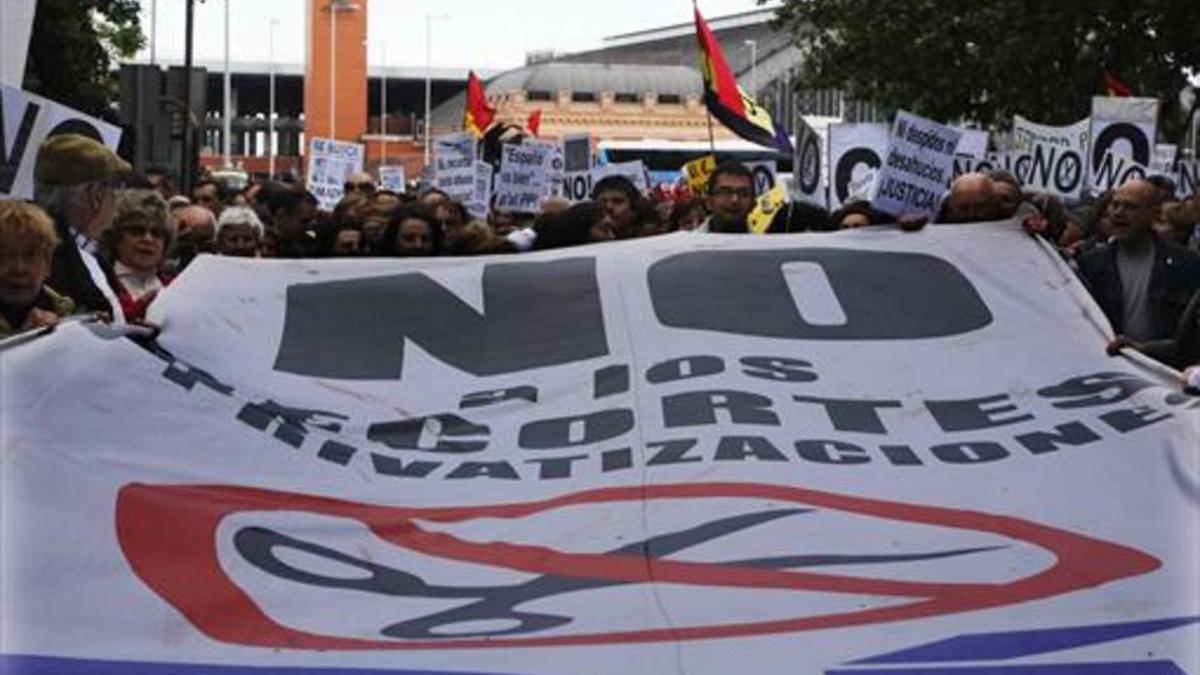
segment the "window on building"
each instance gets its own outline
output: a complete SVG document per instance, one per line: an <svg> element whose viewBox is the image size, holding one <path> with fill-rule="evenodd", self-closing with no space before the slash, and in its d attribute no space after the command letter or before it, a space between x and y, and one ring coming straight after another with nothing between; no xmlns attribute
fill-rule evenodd
<svg viewBox="0 0 1200 675"><path fill-rule="evenodd" d="M616 93L614 99L616 103L638 103L641 97L635 93Z"/></svg>
<svg viewBox="0 0 1200 675"><path fill-rule="evenodd" d="M548 101L552 100L551 92L546 91L527 91L527 100L534 101Z"/></svg>
<svg viewBox="0 0 1200 675"><path fill-rule="evenodd" d="M660 94L658 97L658 103L665 105L677 105L682 103L682 97L677 94Z"/></svg>
<svg viewBox="0 0 1200 675"><path fill-rule="evenodd" d="M593 92L576 91L572 93L572 102L580 103L589 102L595 102L597 99L596 94Z"/></svg>

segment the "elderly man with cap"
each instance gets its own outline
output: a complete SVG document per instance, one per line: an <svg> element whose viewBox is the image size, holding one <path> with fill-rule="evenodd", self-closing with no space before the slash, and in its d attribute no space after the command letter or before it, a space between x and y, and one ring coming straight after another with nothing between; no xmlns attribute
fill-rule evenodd
<svg viewBox="0 0 1200 675"><path fill-rule="evenodd" d="M116 323L124 323L124 317L115 292L111 267L96 257L100 235L112 225L115 199L114 185L120 177L130 171L130 166L104 145L83 135L65 134L46 139L39 148L34 171L35 200L54 219L60 242L54 251L49 285L75 301L80 311L107 311Z"/></svg>

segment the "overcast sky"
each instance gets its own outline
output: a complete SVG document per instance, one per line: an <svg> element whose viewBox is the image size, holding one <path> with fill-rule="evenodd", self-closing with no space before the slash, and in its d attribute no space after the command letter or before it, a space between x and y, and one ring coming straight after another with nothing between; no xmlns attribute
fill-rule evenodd
<svg viewBox="0 0 1200 675"><path fill-rule="evenodd" d="M426 15L443 16L433 20L431 60L434 66L485 69L506 69L523 65L526 52L537 50L577 51L598 47L603 37L691 21L692 0L355 0L370 3L369 62L373 66L381 62L385 47L389 66L425 66ZM231 58L235 61L267 61L270 54L270 23L273 18L279 22L275 32L275 62L300 64L303 60L305 0L203 0L196 5L196 60L215 61L223 58L225 5L229 3L231 22ZM184 0L157 0L157 57L169 60L183 59ZM700 11L707 19L759 8L754 0L699 0ZM152 0L142 0L144 25L149 35Z"/></svg>

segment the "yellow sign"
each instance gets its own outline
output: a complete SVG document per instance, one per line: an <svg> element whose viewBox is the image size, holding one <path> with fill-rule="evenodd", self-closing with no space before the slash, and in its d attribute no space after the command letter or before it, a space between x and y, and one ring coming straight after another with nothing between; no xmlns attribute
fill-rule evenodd
<svg viewBox="0 0 1200 675"><path fill-rule="evenodd" d="M751 232L755 234L762 234L766 232L780 209L784 208L787 202L787 189L781 181L777 181L776 185L757 198L755 207L748 216L747 221Z"/></svg>
<svg viewBox="0 0 1200 675"><path fill-rule="evenodd" d="M684 172L689 186L694 194L703 194L707 186L708 181L716 166L716 160L715 156L710 154L687 162L683 167Z"/></svg>

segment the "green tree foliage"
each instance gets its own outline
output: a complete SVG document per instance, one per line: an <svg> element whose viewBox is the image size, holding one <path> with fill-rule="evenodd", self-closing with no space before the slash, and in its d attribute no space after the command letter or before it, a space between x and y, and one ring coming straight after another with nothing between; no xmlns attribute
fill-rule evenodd
<svg viewBox="0 0 1200 675"><path fill-rule="evenodd" d="M24 82L25 89L93 115L114 119L113 105L119 97L119 79L113 63L116 59L132 57L145 41L141 30L138 0L38 0Z"/></svg>
<svg viewBox="0 0 1200 675"><path fill-rule="evenodd" d="M1135 95L1158 97L1162 103L1162 126L1170 138L1180 127L1182 114L1177 96L1186 82L1185 67L1200 73L1200 0L987 0L958 2L949 0L785 0L777 13L777 26L790 32L809 55L801 86L843 88L856 98L871 101L887 109L902 108L939 120L971 120L997 127L1008 127L1014 112L1043 123L1066 124L1088 116L1091 97L1102 93L1101 75L1106 68L1131 87Z"/></svg>

